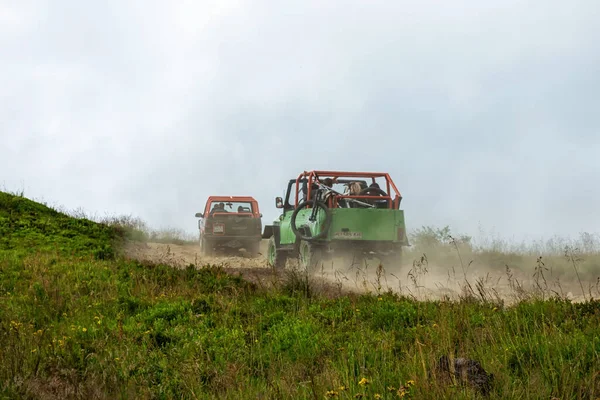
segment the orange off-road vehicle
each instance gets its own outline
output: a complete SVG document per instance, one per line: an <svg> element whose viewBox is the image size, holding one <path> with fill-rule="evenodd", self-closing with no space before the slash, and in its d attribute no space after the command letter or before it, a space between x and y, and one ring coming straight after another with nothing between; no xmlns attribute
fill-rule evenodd
<svg viewBox="0 0 600 400"><path fill-rule="evenodd" d="M257 201L252 196L210 196L205 204L204 212L194 214L198 218L199 236L201 254L209 256L214 255L216 251L222 252L232 250L238 251L242 248L255 257L259 252L259 248L262 237L262 218Z"/></svg>

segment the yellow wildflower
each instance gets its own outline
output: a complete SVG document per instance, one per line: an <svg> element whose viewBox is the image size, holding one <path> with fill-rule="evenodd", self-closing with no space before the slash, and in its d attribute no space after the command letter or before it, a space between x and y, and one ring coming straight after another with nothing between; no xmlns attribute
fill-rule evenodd
<svg viewBox="0 0 600 400"><path fill-rule="evenodd" d="M348 390L348 387L344 386L346 385L342 385L337 389L340 391L344 391Z"/></svg>
<svg viewBox="0 0 600 400"><path fill-rule="evenodd" d="M85 328L82 328L83 333L84 332L87 332L87 328L83 327Z"/></svg>
<svg viewBox="0 0 600 400"><path fill-rule="evenodd" d="M376 399L380 399L383 397L379 394L375 394L374 397Z"/></svg>
<svg viewBox="0 0 600 400"><path fill-rule="evenodd" d="M392 392L396 391L396 388L392 386L388 386L387 389L389 392Z"/></svg>
<svg viewBox="0 0 600 400"><path fill-rule="evenodd" d="M335 390L331 390L326 392L326 397L329 398L336 397L338 396L338 392L334 391Z"/></svg>
<svg viewBox="0 0 600 400"><path fill-rule="evenodd" d="M16 330L18 330L22 325L23 324L17 321L12 321L10 322L11 328L12 328Z"/></svg>
<svg viewBox="0 0 600 400"><path fill-rule="evenodd" d="M35 349L31 350L31 353L35 353L37 350L38 349Z"/></svg>
<svg viewBox="0 0 600 400"><path fill-rule="evenodd" d="M368 385L369 383L370 385L370 381L367 379L363 377L359 382L359 385L364 386Z"/></svg>
<svg viewBox="0 0 600 400"><path fill-rule="evenodd" d="M415 385L415 381L413 380L409 380L406 382L406 386L409 387L413 386Z"/></svg>

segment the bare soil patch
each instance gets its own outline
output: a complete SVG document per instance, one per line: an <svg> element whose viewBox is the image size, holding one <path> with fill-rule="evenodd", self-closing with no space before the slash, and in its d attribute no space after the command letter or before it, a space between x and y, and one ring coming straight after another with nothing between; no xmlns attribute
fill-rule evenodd
<svg viewBox="0 0 600 400"><path fill-rule="evenodd" d="M322 265L320 269L311 273L310 279L311 291L329 295L338 295L344 293L378 293L392 291L413 297L420 300L457 299L469 294L482 300L511 303L531 294L532 277L522 271L512 271L514 278L512 282L504 270L485 268L472 268L466 273L469 282L468 286L460 269L447 265L431 264L421 267L414 264L414 260L406 259L401 264L379 267L379 262L375 259L347 265L340 260L335 259ZM191 265L198 267L209 265L221 266L230 273L237 274L263 288L279 287L293 279L303 279L294 268L296 264L290 260L286 269L279 271L268 266L266 255L268 242L263 239L258 257L252 257L241 251L236 255L205 257L200 255L200 247L196 244L179 245L175 244L131 242L125 246L125 253L128 257L140 260L158 262L181 268ZM573 282L566 282L561 295L575 301L583 300Z"/></svg>

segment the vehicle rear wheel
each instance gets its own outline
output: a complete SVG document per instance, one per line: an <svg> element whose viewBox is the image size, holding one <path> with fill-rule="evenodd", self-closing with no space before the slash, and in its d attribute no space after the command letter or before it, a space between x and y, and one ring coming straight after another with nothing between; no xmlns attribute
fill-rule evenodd
<svg viewBox="0 0 600 400"><path fill-rule="evenodd" d="M302 269L310 272L314 270L320 266L322 261L322 257L323 253L320 247L308 241L302 240L300 243L298 254L299 265Z"/></svg>
<svg viewBox="0 0 600 400"><path fill-rule="evenodd" d="M283 251L276 249L275 237L271 236L268 243L267 258L268 265L275 268L280 269L286 268L285 267L287 259L287 254Z"/></svg>
<svg viewBox="0 0 600 400"><path fill-rule="evenodd" d="M378 256L384 268L389 269L387 270L393 269L391 270L401 268L403 259L401 250L395 251L389 254L385 255Z"/></svg>
<svg viewBox="0 0 600 400"><path fill-rule="evenodd" d="M201 238L200 243L201 255L204 256L213 256L214 254L213 246L204 238Z"/></svg>
<svg viewBox="0 0 600 400"><path fill-rule="evenodd" d="M248 243L246 249L247 252L250 256L255 257L259 255L260 249L260 242L255 242L253 243Z"/></svg>
<svg viewBox="0 0 600 400"><path fill-rule="evenodd" d="M359 268L364 267L364 257L361 252L345 251L340 254L340 259L341 267L347 270L350 270L354 268Z"/></svg>

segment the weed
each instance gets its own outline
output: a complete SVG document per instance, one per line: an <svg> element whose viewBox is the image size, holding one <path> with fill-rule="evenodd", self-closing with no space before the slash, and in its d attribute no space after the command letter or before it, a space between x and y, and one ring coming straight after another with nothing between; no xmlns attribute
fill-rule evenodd
<svg viewBox="0 0 600 400"><path fill-rule="evenodd" d="M124 233L109 225L71 217L22 198L0 194L0 216L0 397L17 398L302 398L474 398L474 389L428 378L441 356L474 359L495 377L490 391L492 398L599 398L600 380L597 371L600 364L600 301L589 299L579 303L548 293L553 271L545 257L534 272L544 296L533 296L506 265L506 277L519 299L509 307L500 303L489 285L496 285L488 276L477 279L471 295L457 301L439 300L422 301L384 288L385 269L375 269L374 295L336 292L335 296L320 295L310 275L293 270L283 283L274 279L272 287L259 287L215 265L174 268L165 264L129 260L119 255ZM432 257L421 251L409 278L418 292L432 269ZM367 265L358 267L355 285L369 287ZM462 258L474 255L457 242ZM449 242L440 251L457 249ZM472 266L465 266L463 275L471 273ZM574 261L578 272L584 261ZM349 279L339 274L339 282Z"/></svg>

